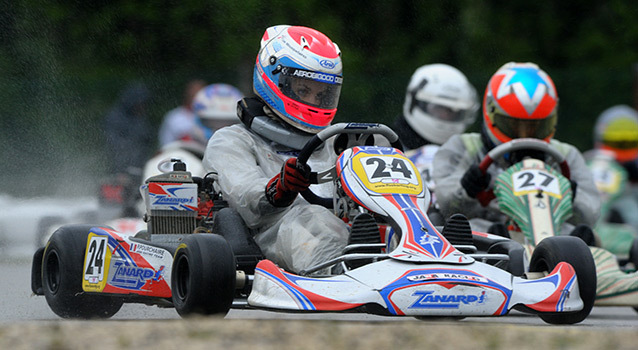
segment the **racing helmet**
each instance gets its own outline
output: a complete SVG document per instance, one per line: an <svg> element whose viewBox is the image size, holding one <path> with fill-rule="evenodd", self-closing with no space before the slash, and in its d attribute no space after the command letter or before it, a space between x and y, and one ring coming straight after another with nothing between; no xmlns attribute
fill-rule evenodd
<svg viewBox="0 0 638 350"><path fill-rule="evenodd" d="M282 120L296 128L309 133L318 133L332 122L336 112L342 84L342 68L340 48L321 32L310 28L298 26L279 25L266 29L261 41L261 47L256 60L253 77L253 90L270 108Z"/></svg>
<svg viewBox="0 0 638 350"><path fill-rule="evenodd" d="M555 132L557 121L558 98L555 86L551 78L534 63L519 63L511 62L504 65L490 78L484 95L483 108L484 131L493 143L497 145L518 138L537 138L549 142Z"/></svg>
<svg viewBox="0 0 638 350"><path fill-rule="evenodd" d="M218 83L205 86L205 87L198 91L193 100L191 106L193 111L197 116L202 125L212 130L216 130L222 127L241 122L237 115L237 102L243 98L243 94L238 89L231 85Z"/></svg>
<svg viewBox="0 0 638 350"><path fill-rule="evenodd" d="M638 111L626 105L618 105L609 108L602 112L595 123L594 132L594 138L595 148L611 151L616 159L621 163L633 161L638 159Z"/></svg>
<svg viewBox="0 0 638 350"><path fill-rule="evenodd" d="M406 120L413 130L426 140L438 144L442 144L449 139L452 135L461 133L475 121L479 105L476 91L462 72L451 66L444 64L430 64L418 68L413 74L407 88L403 109L403 114Z"/></svg>

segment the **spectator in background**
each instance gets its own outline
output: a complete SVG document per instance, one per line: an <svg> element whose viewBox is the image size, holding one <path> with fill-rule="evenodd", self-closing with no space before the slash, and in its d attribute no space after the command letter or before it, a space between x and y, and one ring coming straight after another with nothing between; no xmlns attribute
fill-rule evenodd
<svg viewBox="0 0 638 350"><path fill-rule="evenodd" d="M128 85L121 93L118 100L107 114L104 121L106 144L112 172L118 174L131 173L131 169L141 169L147 158L151 155L151 151L154 144L154 132L147 115L147 108L150 97L150 93L146 85L141 82L135 82Z"/></svg>
<svg viewBox="0 0 638 350"><path fill-rule="evenodd" d="M193 99L198 92L206 86L203 80L196 79L188 82L185 87L183 96L182 105L171 110L165 115L159 131L159 137L160 147L177 140L190 140L192 137L192 130L194 129L196 116L192 109L192 105Z"/></svg>

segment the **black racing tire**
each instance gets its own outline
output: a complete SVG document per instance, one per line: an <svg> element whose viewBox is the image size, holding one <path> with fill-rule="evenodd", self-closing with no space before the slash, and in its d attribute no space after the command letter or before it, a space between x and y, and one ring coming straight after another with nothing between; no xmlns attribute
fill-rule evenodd
<svg viewBox="0 0 638 350"><path fill-rule="evenodd" d="M60 216L43 216L38 222L36 230L35 247L37 249L46 246L46 244L52 234L51 233L53 227L60 226L65 222L64 218Z"/></svg>
<svg viewBox="0 0 638 350"><path fill-rule="evenodd" d="M515 276L522 276L525 272L525 251L523 246L518 242L511 240L502 240L494 243L487 249L487 254L507 254L510 260L505 262L499 261L493 263L488 258L487 263L502 268Z"/></svg>
<svg viewBox="0 0 638 350"><path fill-rule="evenodd" d="M629 262L633 263L634 267L634 269L638 270L638 237L635 237L630 248L629 255Z"/></svg>
<svg viewBox="0 0 638 350"><path fill-rule="evenodd" d="M175 253L172 268L171 284L172 292L172 300L177 312L183 317L195 315L214 315L225 316L231 307L235 295L236 279L236 266L234 254L230 246L222 236L215 234L193 234L185 237Z"/></svg>
<svg viewBox="0 0 638 350"><path fill-rule="evenodd" d="M110 318L119 311L123 304L123 300L115 297L88 293L84 292L82 288L83 269L86 244L91 226L87 225L66 225L55 231L51 237L45 249L42 260L42 289L49 306L54 313L63 318L91 319L96 318Z"/></svg>
<svg viewBox="0 0 638 350"><path fill-rule="evenodd" d="M554 236L543 239L536 247L530 260L529 269L530 272L551 272L559 262L563 261L572 265L576 272L580 294L584 306L582 310L574 312L548 313L544 313L539 315L542 320L550 324L572 324L581 322L589 315L593 307L596 295L596 288L597 282L596 273L596 269L593 257L589 248L581 238L570 236Z"/></svg>

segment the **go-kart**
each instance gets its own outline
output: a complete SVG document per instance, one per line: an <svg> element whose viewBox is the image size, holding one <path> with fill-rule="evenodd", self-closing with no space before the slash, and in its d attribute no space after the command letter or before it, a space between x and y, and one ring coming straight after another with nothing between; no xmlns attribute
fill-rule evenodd
<svg viewBox="0 0 638 350"><path fill-rule="evenodd" d="M93 223L97 222L116 229L115 231L135 234L141 227L147 225L142 220L139 213L144 212L144 204L139 194L139 187L145 179L171 170L172 164L169 159L178 159L185 164L193 176L203 177L206 173L203 167L202 162L205 146L195 141L185 141L177 140L161 147L156 154L147 161L142 169L138 168L130 168L124 173L107 176L100 181L97 193L97 206L88 210L84 210L73 215L51 215L43 216L36 225L35 249L43 247L57 228L64 224L71 223Z"/></svg>
<svg viewBox="0 0 638 350"><path fill-rule="evenodd" d="M332 208L345 221L351 220L350 243L340 256L295 274L284 270L262 257L248 230L234 210L226 206L213 187L215 177L193 178L181 162L175 162L173 171L148 179L143 187L147 208L145 216L149 229L129 236L107 227L84 225L62 227L55 232L46 246L34 255L32 285L35 294L44 295L51 309L61 317L111 317L126 301L172 307L182 316L197 314L225 314L232 306L294 312L365 312L378 315L429 317L503 316L513 309L538 315L549 324L570 324L582 321L591 311L590 301L582 296L583 285L576 266L582 262L579 257L561 253L570 248L561 237L548 238L532 254L528 276L515 276L501 268L482 262L509 260L508 254L477 254L467 219L455 215L441 230L431 223L426 214L430 196L415 167L403 154L396 134L386 126L379 124L344 123L330 126L313 137L299 154L299 162L305 162L313 151L331 136L346 135L347 141L369 139L353 135L379 134L388 139L393 147L365 146L347 147L339 156L334 168L311 173L311 183L335 181L334 198L321 198L309 190L302 194L309 202ZM197 223L197 195L216 201L205 218ZM316 275L328 268L333 272L328 275Z"/></svg>
<svg viewBox="0 0 638 350"><path fill-rule="evenodd" d="M593 150L586 153L587 164L591 171L601 199L601 216L595 226L595 230L600 240L600 247L610 252L616 256L622 269L631 270L638 268L638 232L632 225L626 224L621 214L616 212L613 207L614 202L620 198L627 189L627 171L617 163L613 156L601 150Z"/></svg>
<svg viewBox="0 0 638 350"><path fill-rule="evenodd" d="M506 263L496 263L516 275L524 274L528 269L534 255L547 239L557 238L586 241L590 243L589 249L583 249L583 243L573 242L569 248L571 254L578 255L584 263L575 267L581 282L585 281L583 277L588 276L585 287L580 289L581 296L594 294L595 285L595 305L638 306L638 274L626 272L620 269L616 257L607 250L594 246L597 240L591 235L592 231L583 226L577 226L569 233L560 232L563 223L571 217L573 208L569 166L560 152L549 143L535 139L517 139L495 147L485 157L478 167L485 173L493 162L507 154L511 155L517 152L540 152L553 158L560 167L560 173L543 161L533 157L528 157L512 165L498 175L494 183L493 193L498 202L499 210L509 218L507 233L500 236L508 236L523 245L523 250L514 248L510 245L495 246L487 246L492 240L500 240L492 235L488 239L475 232L480 248L509 254L511 259ZM594 266L588 263L593 256ZM594 269L596 276L591 276Z"/></svg>

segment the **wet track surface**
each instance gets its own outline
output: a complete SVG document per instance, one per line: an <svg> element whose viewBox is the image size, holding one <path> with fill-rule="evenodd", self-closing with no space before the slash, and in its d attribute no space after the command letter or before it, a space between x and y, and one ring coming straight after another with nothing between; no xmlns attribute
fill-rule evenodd
<svg viewBox="0 0 638 350"><path fill-rule="evenodd" d="M43 296L36 296L32 294L30 286L31 263L30 258L22 257L0 260L0 311L0 324L10 324L16 322L59 320L59 317L50 310ZM225 317L229 319L296 319L388 322L397 322L415 319L408 317L404 318L379 316L360 314L347 314L329 313L315 314L281 313L257 310L239 309L234 309ZM628 307L595 307L590 315L586 320L574 327L619 328L638 330L638 312ZM126 304L112 319L131 320L167 320L180 318L175 309L135 304ZM486 323L548 326L541 319L535 316L513 311L509 316L499 317L469 317L457 322L464 323Z"/></svg>
<svg viewBox="0 0 638 350"><path fill-rule="evenodd" d="M85 211L87 207L75 208L66 202L52 199L41 201L24 201L24 203L9 200L5 197L0 197L0 214L0 239L0 260L0 326L20 322L59 320L60 318L50 310L44 297L32 295L30 284L31 272L31 256L34 250L35 234L38 218L33 213L59 214L62 209L68 214ZM359 314L323 313L319 314L281 313L257 310L232 309L226 317L228 319L269 319L320 320L390 322L413 321L412 317L389 317ZM594 307L591 315L584 321L574 327L594 327L602 329L614 328L638 331L638 312L629 307ZM125 304L113 318L117 320L176 320L181 318L174 309L136 304ZM506 317L469 317L457 322L464 324L505 324L541 326L548 326L539 317L513 311Z"/></svg>

